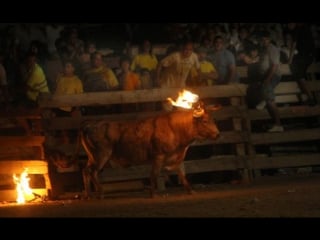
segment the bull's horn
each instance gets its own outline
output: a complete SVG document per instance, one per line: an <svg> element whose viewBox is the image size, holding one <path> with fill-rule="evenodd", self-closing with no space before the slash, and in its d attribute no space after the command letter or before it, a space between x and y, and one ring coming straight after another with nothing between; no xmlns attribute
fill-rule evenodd
<svg viewBox="0 0 320 240"><path fill-rule="evenodd" d="M193 113L193 117L198 118L203 116L204 114L204 109L202 108L197 108L199 109L194 109Z"/></svg>
<svg viewBox="0 0 320 240"><path fill-rule="evenodd" d="M169 112L173 110L172 100L173 99L169 98L167 100L162 103L162 106L165 111Z"/></svg>
<svg viewBox="0 0 320 240"><path fill-rule="evenodd" d="M216 111L222 108L221 104L216 104L214 105L210 105L205 107L206 111Z"/></svg>

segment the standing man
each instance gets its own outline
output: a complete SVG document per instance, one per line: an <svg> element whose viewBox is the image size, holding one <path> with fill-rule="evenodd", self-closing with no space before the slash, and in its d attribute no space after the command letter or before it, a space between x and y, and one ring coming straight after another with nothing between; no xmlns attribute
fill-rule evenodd
<svg viewBox="0 0 320 240"><path fill-rule="evenodd" d="M272 132L283 132L284 130L282 124L281 126L279 111L276 104L274 90L276 86L277 86L281 79L281 75L279 66L280 64L280 50L275 46L271 43L270 32L264 32L261 34L262 40L261 38L262 44L262 50L260 58L260 68L262 79L262 87L263 101L259 103L256 107L258 110L262 110L266 106L268 111L270 115L274 121L274 125L267 131Z"/></svg>
<svg viewBox="0 0 320 240"><path fill-rule="evenodd" d="M223 38L220 36L216 36L214 40L214 52L212 56L209 56L213 62L213 64L216 68L219 76L216 82L218 84L228 84L238 82L238 77L236 73L235 57L234 57L233 53L225 48Z"/></svg>
<svg viewBox="0 0 320 240"><path fill-rule="evenodd" d="M187 41L183 46L181 51L173 53L160 61L157 68L157 83L160 87L175 88L184 88L186 85L186 81L190 71L193 66L199 71L200 66L199 61L197 55L193 51L193 43ZM167 71L163 71L164 68Z"/></svg>
<svg viewBox="0 0 320 240"><path fill-rule="evenodd" d="M311 30L309 26L305 24L301 23L288 23L288 31L292 34L293 38L293 43L292 48L290 52L289 60L290 66L294 80L296 80L302 92L306 94L308 98L307 102L311 105L315 105L315 101L311 93L306 84L306 75L307 69L312 63L314 59L315 53L315 45ZM297 50L297 54L292 54L295 49Z"/></svg>

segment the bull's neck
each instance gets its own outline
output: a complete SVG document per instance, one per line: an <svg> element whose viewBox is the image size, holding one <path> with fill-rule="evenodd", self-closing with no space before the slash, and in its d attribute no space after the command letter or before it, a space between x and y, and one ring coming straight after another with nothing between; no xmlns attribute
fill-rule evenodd
<svg viewBox="0 0 320 240"><path fill-rule="evenodd" d="M173 118L172 119L172 126L171 126L174 132L178 133L178 135L181 139L180 140L183 145L187 145L191 143L195 140L196 134L195 130L194 123L193 111L189 110L191 111L186 111L176 112Z"/></svg>

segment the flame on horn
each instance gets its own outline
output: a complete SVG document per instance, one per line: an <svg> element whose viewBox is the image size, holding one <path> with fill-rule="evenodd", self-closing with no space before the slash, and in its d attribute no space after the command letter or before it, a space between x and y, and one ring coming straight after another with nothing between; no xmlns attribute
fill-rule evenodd
<svg viewBox="0 0 320 240"><path fill-rule="evenodd" d="M167 99L173 106L180 107L186 109L192 109L193 105L193 103L195 103L199 100L199 96L187 90L183 90L182 92L179 92L179 95L176 101L172 100L171 98L167 98Z"/></svg>

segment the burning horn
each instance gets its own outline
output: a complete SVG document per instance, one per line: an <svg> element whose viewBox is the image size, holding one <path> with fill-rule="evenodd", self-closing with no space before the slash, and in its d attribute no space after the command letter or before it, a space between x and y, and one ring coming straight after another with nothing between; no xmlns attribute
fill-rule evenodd
<svg viewBox="0 0 320 240"><path fill-rule="evenodd" d="M200 107L195 109L194 109L193 113L193 117L198 118L203 116L204 114L204 109Z"/></svg>

